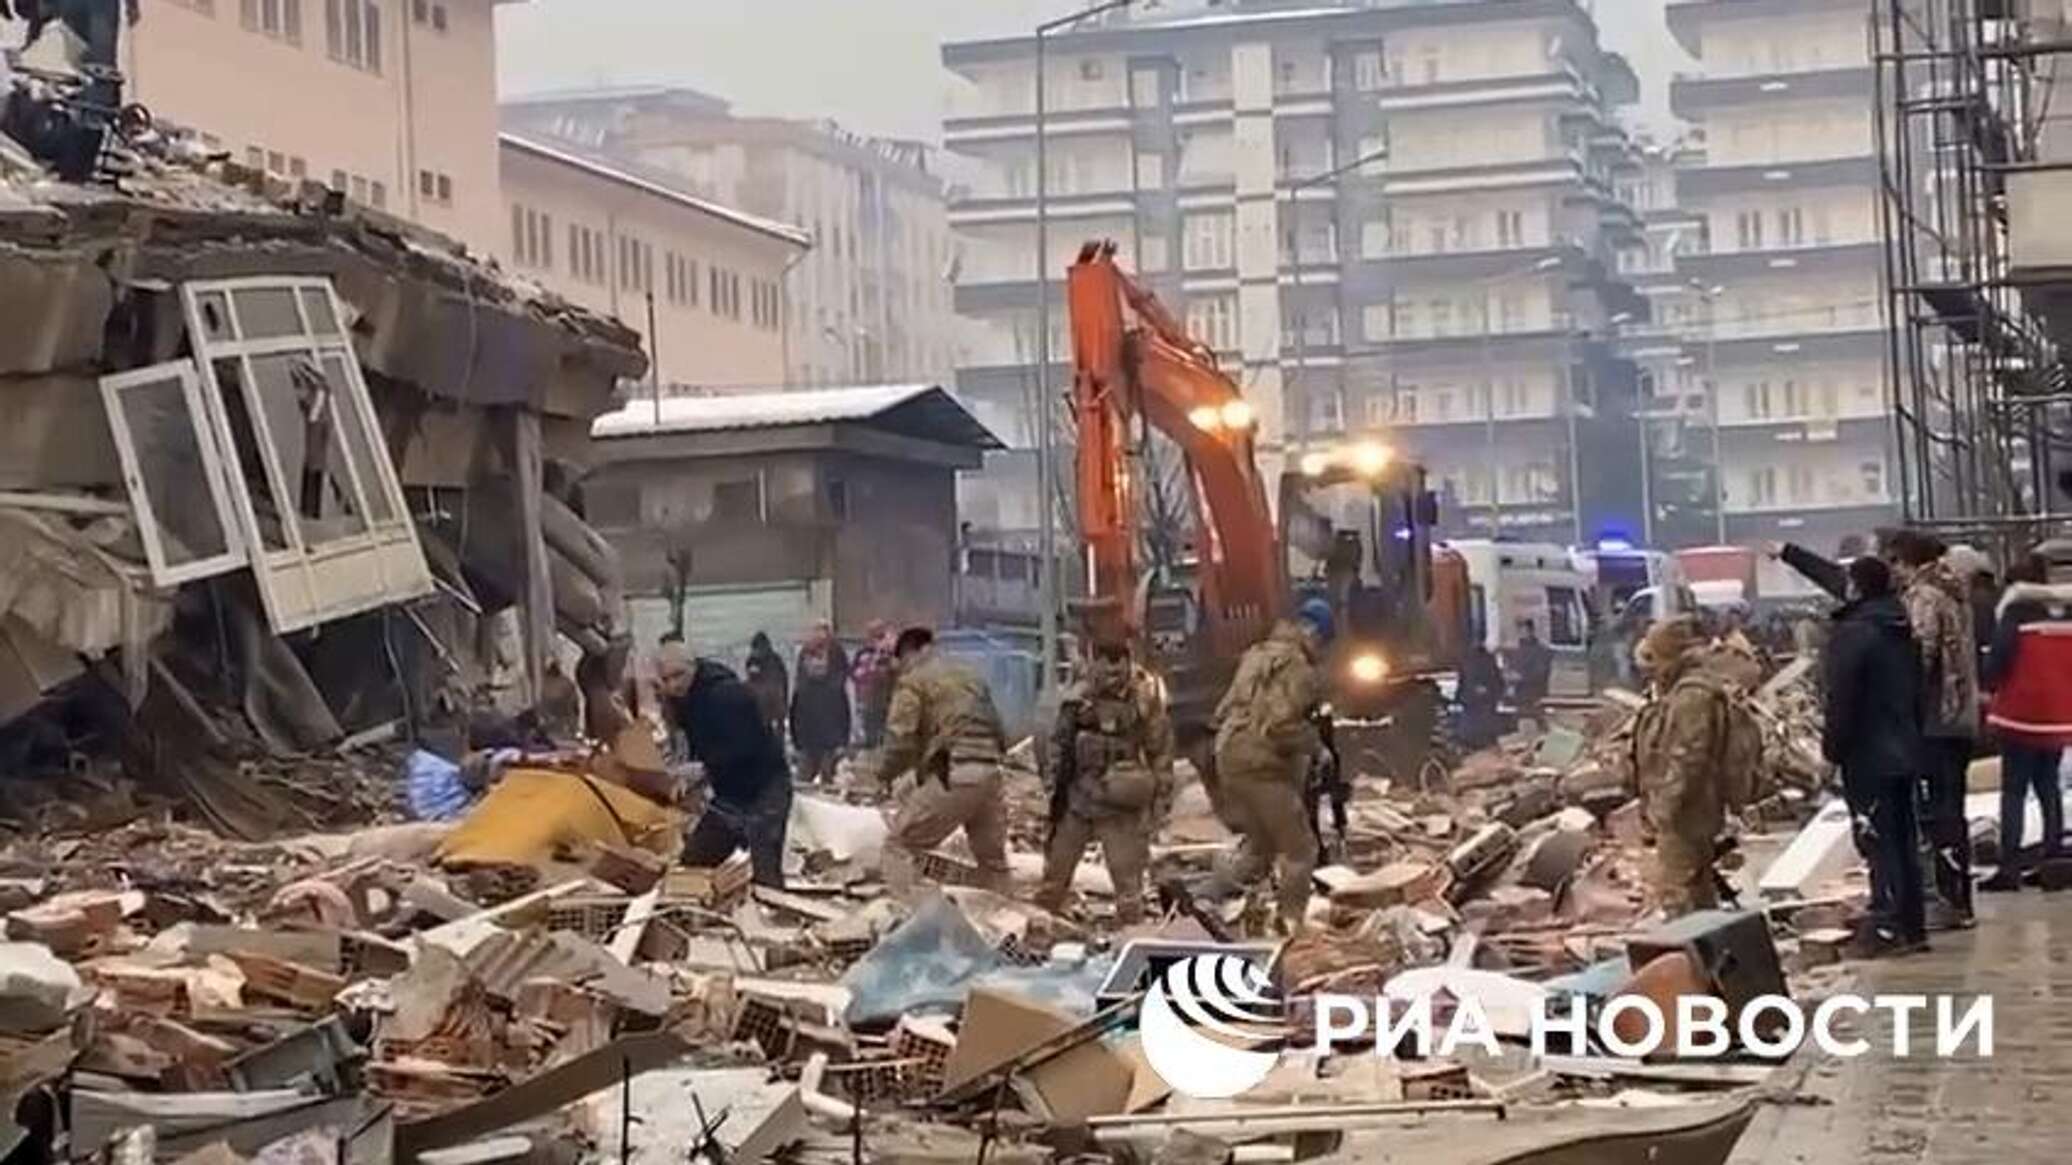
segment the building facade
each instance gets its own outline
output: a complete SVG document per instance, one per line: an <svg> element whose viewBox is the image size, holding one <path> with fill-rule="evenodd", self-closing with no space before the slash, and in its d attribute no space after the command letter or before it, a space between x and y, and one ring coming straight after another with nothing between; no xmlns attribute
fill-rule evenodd
<svg viewBox="0 0 2072 1165"><path fill-rule="evenodd" d="M682 616L682 632L695 649L738 661L755 631L767 632L788 656L815 622L826 621L853 637L874 620L935 626L951 623L957 583L956 474L979 465L980 453L999 444L941 387L913 385L674 397L654 411L638 401L596 422L599 464L583 484L586 513L622 552L637 642L650 643Z"/></svg>
<svg viewBox="0 0 2072 1165"><path fill-rule="evenodd" d="M656 89L563 93L516 100L504 106L506 124L528 133L567 139L591 150L669 172L693 194L806 229L816 245L785 280L790 309L785 322L789 385L948 381L954 364L954 326L949 281L954 260L941 181L930 147L858 136L831 124L736 116L723 101L687 89Z"/></svg>
<svg viewBox="0 0 2072 1165"><path fill-rule="evenodd" d="M360 203L393 213L464 242L482 254L495 253L499 221L494 9L502 0L144 0L137 23L122 44L125 99L146 105L156 117L194 131L210 147L285 179L307 179L329 184Z"/></svg>
<svg viewBox="0 0 2072 1165"><path fill-rule="evenodd" d="M1613 328L1646 309L1617 270L1617 252L1638 244L1642 224L1621 190L1639 157L1614 112L1637 95L1631 69L1601 48L1588 10L1569 0L1336 7L1239 0L1128 13L1046 37L1045 102L1053 391L1069 381L1062 273L1084 240L1103 238L1214 349L1260 411L1262 466L1272 480L1305 449L1377 435L1426 461L1447 531L1576 541L1637 526L1632 368L1614 343ZM947 45L944 62L967 83L946 144L976 160L987 176L951 207L963 254L956 299L966 327L959 391L1016 448L967 491L967 516L1007 532L1038 525L1031 418L1037 356L1035 43L1029 37Z"/></svg>
<svg viewBox="0 0 2072 1165"><path fill-rule="evenodd" d="M652 361L648 382L663 395L703 387L782 382L785 364L783 282L785 273L809 247L808 237L794 228L698 199L657 178L513 133L499 139L505 230L499 253L509 268L590 309L615 316L639 333Z"/></svg>
<svg viewBox="0 0 2072 1165"><path fill-rule="evenodd" d="M1701 62L1702 73L1674 80L1671 106L1692 128L1694 146L1677 170L1677 201L1696 221L1700 244L1676 258L1686 293L1665 307L1660 332L1681 345L1684 367L1696 367L1709 422L1716 423L1724 514L1712 540L1740 543L1789 538L1827 553L1893 519L1895 496L1887 370L1889 346L1884 294L1873 76L1862 4L1839 0L1787 4L1770 0L1696 0L1669 5L1668 22L1679 43Z"/></svg>

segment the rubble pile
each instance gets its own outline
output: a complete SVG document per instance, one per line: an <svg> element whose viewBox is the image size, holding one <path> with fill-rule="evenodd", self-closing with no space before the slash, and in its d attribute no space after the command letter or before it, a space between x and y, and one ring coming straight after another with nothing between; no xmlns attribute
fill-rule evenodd
<svg viewBox="0 0 2072 1165"><path fill-rule="evenodd" d="M1226 1159L1232 1145L1265 1141L1300 1158L1442 1128L1462 1145L1530 1127L1550 1138L1731 1124L1772 1069L1762 1063L1651 1066L1584 1045L1536 1058L1519 1042L1515 1017L1549 991L1594 999L1824 991L1852 905L1847 896L1656 923L1647 912L1636 803L1605 771L1632 713L1617 696L1584 732L1564 727L1466 758L1446 790L1412 791L1360 776L1305 932L1284 942L1254 941L1262 911L1229 876L1233 841L1191 772L1154 854L1161 917L1124 933L1113 926L1106 872L1084 866L1069 918L978 889L968 855L949 847L925 864L941 888L911 902L887 897L878 877L887 807L857 788L799 792L792 813L785 889L751 885L745 854L709 871L678 868L631 825L568 824L527 856L476 862L455 839L494 830L488 795L453 824L406 823L247 844L145 813L100 836L26 835L0 846L0 1102L47 1095L68 1119L40 1134L73 1156L120 1148L166 1161L205 1151L224 1164L315 1146L323 1161L510 1160L563 1151L668 1161L1029 1159L1066 1153ZM1229 1102L1178 1097L1148 1064L1133 1017L1167 963L1206 952L1256 959L1289 1004L1288 1051L1264 1083ZM1403 1059L1353 1050L1316 1056L1311 998L1323 992L1402 1002L1474 998L1497 1022L1504 1052ZM1010 775L1018 883L1034 880L1043 801L1025 764ZM600 795L635 795L598 777L603 765L558 757L523 775ZM683 820L655 807L671 839ZM1788 744L1794 713L1776 716Z"/></svg>

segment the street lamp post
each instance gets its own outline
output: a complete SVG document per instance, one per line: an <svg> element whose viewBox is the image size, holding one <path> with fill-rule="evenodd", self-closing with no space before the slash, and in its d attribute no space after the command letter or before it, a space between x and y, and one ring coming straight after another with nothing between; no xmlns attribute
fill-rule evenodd
<svg viewBox="0 0 2072 1165"><path fill-rule="evenodd" d="M1059 652L1056 509L1054 412L1049 379L1051 372L1050 337L1046 115L1046 36L1104 13L1129 7L1137 0L1108 0L1038 25L1035 32L1036 257L1038 314L1037 361L1037 415L1039 530L1038 582L1042 672L1041 690L1046 695L1055 688Z"/></svg>

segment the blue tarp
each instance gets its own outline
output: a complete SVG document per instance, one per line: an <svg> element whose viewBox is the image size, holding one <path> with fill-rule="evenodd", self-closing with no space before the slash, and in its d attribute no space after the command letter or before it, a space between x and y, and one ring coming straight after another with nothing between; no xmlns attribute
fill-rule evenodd
<svg viewBox="0 0 2072 1165"><path fill-rule="evenodd" d="M458 820L475 800L474 794L462 782L458 765L426 750L419 749L410 753L404 760L404 779L408 808L413 818L427 823Z"/></svg>

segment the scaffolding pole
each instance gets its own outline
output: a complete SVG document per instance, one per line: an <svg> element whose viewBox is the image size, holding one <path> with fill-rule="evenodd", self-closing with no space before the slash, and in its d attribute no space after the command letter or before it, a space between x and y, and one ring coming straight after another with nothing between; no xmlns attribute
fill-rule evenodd
<svg viewBox="0 0 2072 1165"><path fill-rule="evenodd" d="M2057 353L2010 281L2006 174L2036 160L2027 128L2037 87L2034 62L2047 54L2023 26L2010 0L1877 0L1870 23L1888 343L1888 391L1900 511L1909 524L1946 531L2041 533L2040 527L2064 519L2052 509L2056 432L2067 420L2065 375Z"/></svg>

